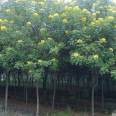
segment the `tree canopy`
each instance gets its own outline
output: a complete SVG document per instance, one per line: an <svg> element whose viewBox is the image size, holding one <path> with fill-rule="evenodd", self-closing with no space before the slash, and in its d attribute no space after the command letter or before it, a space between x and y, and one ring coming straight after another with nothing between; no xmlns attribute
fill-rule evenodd
<svg viewBox="0 0 116 116"><path fill-rule="evenodd" d="M104 11L104 8L99 6L100 2L99 1L91 3L91 7L87 6L85 7L83 3L77 4L68 3L68 4L55 1L33 0L10 0L4 4L1 8L0 15L0 67L6 70L15 70L13 69L25 71L32 74L36 77L39 71L43 72L46 67L53 71L57 71L64 64L70 64L78 66L85 66L93 70L98 70L101 75L106 73L110 74L114 77L116 77L116 7L111 4L106 4L103 6L108 8ZM97 5L98 6L102 9L98 9Z"/></svg>

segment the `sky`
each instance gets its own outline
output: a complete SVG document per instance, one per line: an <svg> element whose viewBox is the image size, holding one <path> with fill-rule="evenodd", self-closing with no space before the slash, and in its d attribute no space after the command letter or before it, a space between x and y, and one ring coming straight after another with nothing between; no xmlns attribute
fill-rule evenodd
<svg viewBox="0 0 116 116"><path fill-rule="evenodd" d="M0 3L3 3L8 0L0 0ZM70 2L72 0L63 0L66 2ZM111 0L115 3L116 3L116 0ZM60 1L62 0L57 0Z"/></svg>

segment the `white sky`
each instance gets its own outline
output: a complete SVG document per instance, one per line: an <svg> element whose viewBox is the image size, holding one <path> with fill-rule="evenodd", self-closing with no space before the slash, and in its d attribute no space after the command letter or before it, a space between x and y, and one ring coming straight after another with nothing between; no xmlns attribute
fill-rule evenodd
<svg viewBox="0 0 116 116"><path fill-rule="evenodd" d="M6 2L8 0L0 0L0 3ZM73 0L64 0L66 2L71 2ZM115 4L116 2L116 0L110 0L113 1ZM62 1L63 0L58 0L58 1Z"/></svg>
<svg viewBox="0 0 116 116"><path fill-rule="evenodd" d="M116 0L111 0L115 3L116 3Z"/></svg>

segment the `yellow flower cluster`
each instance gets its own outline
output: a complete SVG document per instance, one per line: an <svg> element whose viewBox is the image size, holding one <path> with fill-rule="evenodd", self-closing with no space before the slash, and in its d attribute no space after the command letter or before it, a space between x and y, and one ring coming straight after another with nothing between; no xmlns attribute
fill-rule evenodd
<svg viewBox="0 0 116 116"><path fill-rule="evenodd" d="M73 7L69 6L65 6L64 10L67 11L72 11L73 9Z"/></svg>
<svg viewBox="0 0 116 116"><path fill-rule="evenodd" d="M9 21L6 19L0 19L0 23L5 23Z"/></svg>
<svg viewBox="0 0 116 116"><path fill-rule="evenodd" d="M109 51L113 52L113 48L109 48Z"/></svg>
<svg viewBox="0 0 116 116"><path fill-rule="evenodd" d="M63 19L62 23L63 22L65 24L69 23L68 22L68 20L67 19Z"/></svg>
<svg viewBox="0 0 116 116"><path fill-rule="evenodd" d="M5 26L0 26L0 30L2 31L6 31L7 29L7 27Z"/></svg>
<svg viewBox="0 0 116 116"><path fill-rule="evenodd" d="M19 40L16 42L21 43L23 42L23 40Z"/></svg>
<svg viewBox="0 0 116 116"><path fill-rule="evenodd" d="M27 61L27 63L28 65L32 65L34 63L31 61Z"/></svg>
<svg viewBox="0 0 116 116"><path fill-rule="evenodd" d="M76 12L80 11L80 7L78 6L73 6L75 7L69 6L65 6L64 10L67 12L73 11Z"/></svg>
<svg viewBox="0 0 116 116"><path fill-rule="evenodd" d="M76 58L80 56L81 55L77 52L75 52L70 55L75 58Z"/></svg>
<svg viewBox="0 0 116 116"><path fill-rule="evenodd" d="M76 43L79 44L83 43L83 40L79 39L78 39Z"/></svg>
<svg viewBox="0 0 116 116"><path fill-rule="evenodd" d="M33 16L38 16L39 14L35 12L34 14L33 12Z"/></svg>
<svg viewBox="0 0 116 116"><path fill-rule="evenodd" d="M39 2L40 5L44 5L44 2Z"/></svg>
<svg viewBox="0 0 116 116"><path fill-rule="evenodd" d="M112 16L108 16L107 19L109 21L113 21L114 19L114 17Z"/></svg>
<svg viewBox="0 0 116 116"><path fill-rule="evenodd" d="M100 57L98 56L100 55L96 54L92 56L94 60L96 60Z"/></svg>
<svg viewBox="0 0 116 116"><path fill-rule="evenodd" d="M106 39L105 38L101 38L99 41L101 44L106 43Z"/></svg>
<svg viewBox="0 0 116 116"><path fill-rule="evenodd" d="M21 2L25 0L17 0L15 1L16 3Z"/></svg>
<svg viewBox="0 0 116 116"><path fill-rule="evenodd" d="M31 26L33 24L31 22L27 22L27 26Z"/></svg>
<svg viewBox="0 0 116 116"><path fill-rule="evenodd" d="M59 17L59 15L60 14L56 13L52 15L51 14L47 17L50 19L51 19L55 17Z"/></svg>
<svg viewBox="0 0 116 116"><path fill-rule="evenodd" d="M42 45L45 44L45 40L41 40L38 44L38 45Z"/></svg>

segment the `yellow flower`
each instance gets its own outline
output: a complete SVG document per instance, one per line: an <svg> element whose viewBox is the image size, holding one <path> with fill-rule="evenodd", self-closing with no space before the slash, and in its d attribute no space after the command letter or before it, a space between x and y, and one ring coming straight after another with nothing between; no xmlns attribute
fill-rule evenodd
<svg viewBox="0 0 116 116"><path fill-rule="evenodd" d="M114 11L113 9L112 13L116 13L115 9Z"/></svg>
<svg viewBox="0 0 116 116"><path fill-rule="evenodd" d="M78 39L76 43L79 44L83 43L83 40L79 39Z"/></svg>
<svg viewBox="0 0 116 116"><path fill-rule="evenodd" d="M2 26L0 27L1 31L6 31L7 29L7 27L6 26Z"/></svg>
<svg viewBox="0 0 116 116"><path fill-rule="evenodd" d="M49 41L54 40L52 38L48 37L48 40L51 40Z"/></svg>
<svg viewBox="0 0 116 116"><path fill-rule="evenodd" d="M18 31L17 29L16 33L20 33L19 29Z"/></svg>
<svg viewBox="0 0 116 116"><path fill-rule="evenodd" d="M21 2L21 0L17 0L15 1L16 3Z"/></svg>
<svg viewBox="0 0 116 116"><path fill-rule="evenodd" d="M49 15L48 18L51 19L54 17L51 15Z"/></svg>
<svg viewBox="0 0 116 116"><path fill-rule="evenodd" d="M68 11L71 11L73 8L72 7L68 7Z"/></svg>
<svg viewBox="0 0 116 116"><path fill-rule="evenodd" d="M81 21L85 22L86 21L86 17L82 17L81 20Z"/></svg>
<svg viewBox="0 0 116 116"><path fill-rule="evenodd" d="M35 4L37 2L33 1L32 0L32 4Z"/></svg>
<svg viewBox="0 0 116 116"><path fill-rule="evenodd" d="M0 23L4 23L9 21L6 19L0 19Z"/></svg>
<svg viewBox="0 0 116 116"><path fill-rule="evenodd" d="M106 43L106 39L104 38L102 38L99 40L101 44L104 43Z"/></svg>
<svg viewBox="0 0 116 116"><path fill-rule="evenodd" d="M65 34L68 34L69 31L67 30L65 30Z"/></svg>
<svg viewBox="0 0 116 116"><path fill-rule="evenodd" d="M113 48L109 48L109 51L113 52Z"/></svg>
<svg viewBox="0 0 116 116"><path fill-rule="evenodd" d="M45 43L45 40L41 40L40 43L43 44Z"/></svg>
<svg viewBox="0 0 116 116"><path fill-rule="evenodd" d="M54 17L58 17L59 15L60 14L56 13L52 16Z"/></svg>
<svg viewBox="0 0 116 116"><path fill-rule="evenodd" d="M64 6L66 7L63 9L67 10L68 8L68 6Z"/></svg>
<svg viewBox="0 0 116 116"><path fill-rule="evenodd" d="M93 54L93 59L96 60L100 57L96 54L94 56Z"/></svg>
<svg viewBox="0 0 116 116"><path fill-rule="evenodd" d="M8 22L8 20L6 19L4 19L3 22Z"/></svg>
<svg viewBox="0 0 116 116"><path fill-rule="evenodd" d="M89 11L86 9L81 10L85 13Z"/></svg>
<svg viewBox="0 0 116 116"><path fill-rule="evenodd" d="M93 7L97 6L96 5L96 3L93 3Z"/></svg>
<svg viewBox="0 0 116 116"><path fill-rule="evenodd" d="M9 9L4 10L8 13L10 13L12 11Z"/></svg>
<svg viewBox="0 0 116 116"><path fill-rule="evenodd" d="M92 13L92 16L95 17L96 17L96 13Z"/></svg>
<svg viewBox="0 0 116 116"><path fill-rule="evenodd" d="M38 60L39 65L41 62L42 64L42 60Z"/></svg>
<svg viewBox="0 0 116 116"><path fill-rule="evenodd" d="M110 21L113 21L114 19L114 17L113 16L109 16L106 18Z"/></svg>
<svg viewBox="0 0 116 116"><path fill-rule="evenodd" d="M103 18L98 18L99 21L103 21Z"/></svg>
<svg viewBox="0 0 116 116"><path fill-rule="evenodd" d="M77 57L81 55L77 52L75 52L70 55L73 57Z"/></svg>
<svg viewBox="0 0 116 116"><path fill-rule="evenodd" d="M66 5L64 9L67 11L70 11L74 8L67 6Z"/></svg>
<svg viewBox="0 0 116 116"><path fill-rule="evenodd" d="M27 61L27 64L30 65L34 62L31 61Z"/></svg>
<svg viewBox="0 0 116 116"><path fill-rule="evenodd" d="M102 18L99 18L95 21L97 25L102 25L103 21Z"/></svg>
<svg viewBox="0 0 116 116"><path fill-rule="evenodd" d="M76 6L72 8L74 9L72 10L76 11L80 10L79 6Z"/></svg>
<svg viewBox="0 0 116 116"><path fill-rule="evenodd" d="M0 23L4 22L2 21L4 20L0 19Z"/></svg>
<svg viewBox="0 0 116 116"><path fill-rule="evenodd" d="M34 14L33 12L33 16L38 16L39 14L35 12Z"/></svg>
<svg viewBox="0 0 116 116"><path fill-rule="evenodd" d="M39 2L40 5L44 5L44 2Z"/></svg>
<svg viewBox="0 0 116 116"><path fill-rule="evenodd" d="M21 43L23 42L23 40L19 40L16 42Z"/></svg>
<svg viewBox="0 0 116 116"><path fill-rule="evenodd" d="M90 24L91 26L95 26L95 22L91 22Z"/></svg>
<svg viewBox="0 0 116 116"><path fill-rule="evenodd" d="M61 21L65 24L68 23L67 19L63 19L63 21Z"/></svg>
<svg viewBox="0 0 116 116"><path fill-rule="evenodd" d="M31 22L27 22L27 25L30 26L33 24Z"/></svg>

